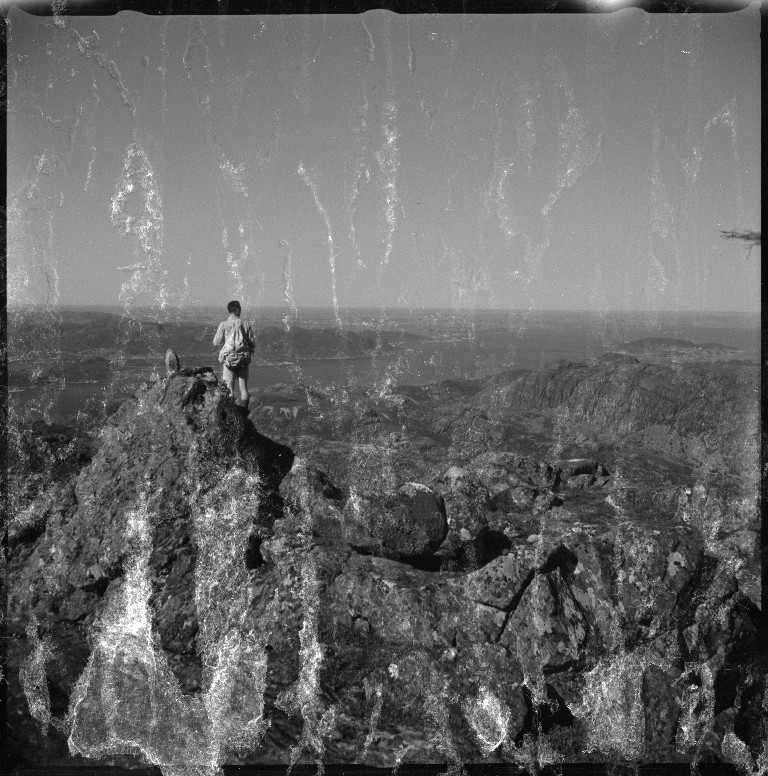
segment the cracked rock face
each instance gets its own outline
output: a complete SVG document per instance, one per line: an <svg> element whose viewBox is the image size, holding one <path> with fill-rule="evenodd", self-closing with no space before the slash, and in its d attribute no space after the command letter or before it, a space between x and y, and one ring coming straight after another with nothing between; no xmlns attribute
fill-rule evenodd
<svg viewBox="0 0 768 776"><path fill-rule="evenodd" d="M511 615L499 640L502 645L520 657L529 675L546 674L561 670L566 665L582 659L587 635L587 617L559 569L547 574L536 575L525 591L517 607Z"/></svg>
<svg viewBox="0 0 768 776"><path fill-rule="evenodd" d="M333 471L342 471L343 443L296 455L291 446L263 435L221 390L210 371L177 368L127 401L104 427L92 458L72 480L53 483L10 528L10 616L35 648L19 657L38 721L55 725L85 756L133 758L137 749L169 772L180 772L186 750L207 761L289 762L317 760L389 766L405 761L516 761L538 741L572 760L588 749L632 759L715 757L754 735L765 673L735 670L757 641L755 606L742 589L754 548L748 538L753 512L736 485L690 483L691 460L673 464L637 444L636 430L624 449L611 448L579 427L570 449L563 443L549 459L505 447L504 438L471 439L418 453L404 445L396 487L371 488L381 477L386 447L377 452L375 423L360 444L368 458L342 478L327 474L321 457L328 449ZM558 401L612 423L604 387L613 380L630 403L636 429L659 413L647 399L631 399L634 389L661 392L659 377L635 362L607 360L590 369L568 365L549 375L472 387L458 402L480 402L483 414L460 412L442 434L459 433L463 416L482 423L520 403ZM426 389L416 412L409 401L392 402L385 415L407 429L407 416L417 423L413 438L432 423ZM440 413L452 411L435 388Z"/></svg>

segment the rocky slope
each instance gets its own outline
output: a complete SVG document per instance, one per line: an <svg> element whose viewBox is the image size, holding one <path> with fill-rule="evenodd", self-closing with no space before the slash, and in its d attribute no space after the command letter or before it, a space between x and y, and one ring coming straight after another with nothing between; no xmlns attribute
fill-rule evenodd
<svg viewBox="0 0 768 776"><path fill-rule="evenodd" d="M110 418L89 461L71 478L61 477L17 513L10 530L11 669L19 671L11 719L19 747L35 740L49 762L69 762L66 751L107 762L151 761L170 774L213 772L223 762L327 761L365 763L503 761L527 764L583 759L645 761L765 758L765 664L759 657L755 367L741 364L651 366L628 357L609 357L591 365L563 364L547 371L391 391L321 391L281 386L254 396L249 418L221 391L211 371L185 369L147 385ZM34 717L47 737L29 727Z"/></svg>

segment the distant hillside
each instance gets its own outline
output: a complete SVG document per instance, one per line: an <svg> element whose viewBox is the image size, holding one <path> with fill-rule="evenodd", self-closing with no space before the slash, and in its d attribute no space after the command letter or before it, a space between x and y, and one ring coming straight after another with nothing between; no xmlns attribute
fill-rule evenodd
<svg viewBox="0 0 768 776"><path fill-rule="evenodd" d="M625 352L640 353L651 351L668 350L672 349L681 350L702 350L737 351L737 348L719 343L696 343L689 340L666 337L646 337L623 343L618 347Z"/></svg>

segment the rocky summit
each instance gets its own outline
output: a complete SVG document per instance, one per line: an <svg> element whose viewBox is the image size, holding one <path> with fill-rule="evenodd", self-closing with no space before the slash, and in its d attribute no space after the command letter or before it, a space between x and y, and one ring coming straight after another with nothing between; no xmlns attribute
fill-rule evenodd
<svg viewBox="0 0 768 776"><path fill-rule="evenodd" d="M105 764L157 764L165 774L215 774L223 763L355 762L390 767L402 762L508 762L529 767L566 761L765 763L767 699L759 604L757 367L739 362L652 364L614 354L591 364L562 364L537 372L378 391L279 385L253 394L249 414L224 392L211 370L183 368L176 360L116 411L72 469L25 496L21 485L9 534L9 599L12 743L21 762L71 763L73 755Z"/></svg>

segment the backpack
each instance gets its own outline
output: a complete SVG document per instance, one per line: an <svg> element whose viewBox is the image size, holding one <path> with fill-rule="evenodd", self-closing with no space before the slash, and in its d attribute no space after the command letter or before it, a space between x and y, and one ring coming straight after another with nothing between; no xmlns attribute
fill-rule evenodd
<svg viewBox="0 0 768 776"><path fill-rule="evenodd" d="M225 343L220 353L219 361L231 369L235 369L247 365L251 360L250 350L246 331L242 322L238 322L237 326L232 326L229 330L226 337Z"/></svg>

